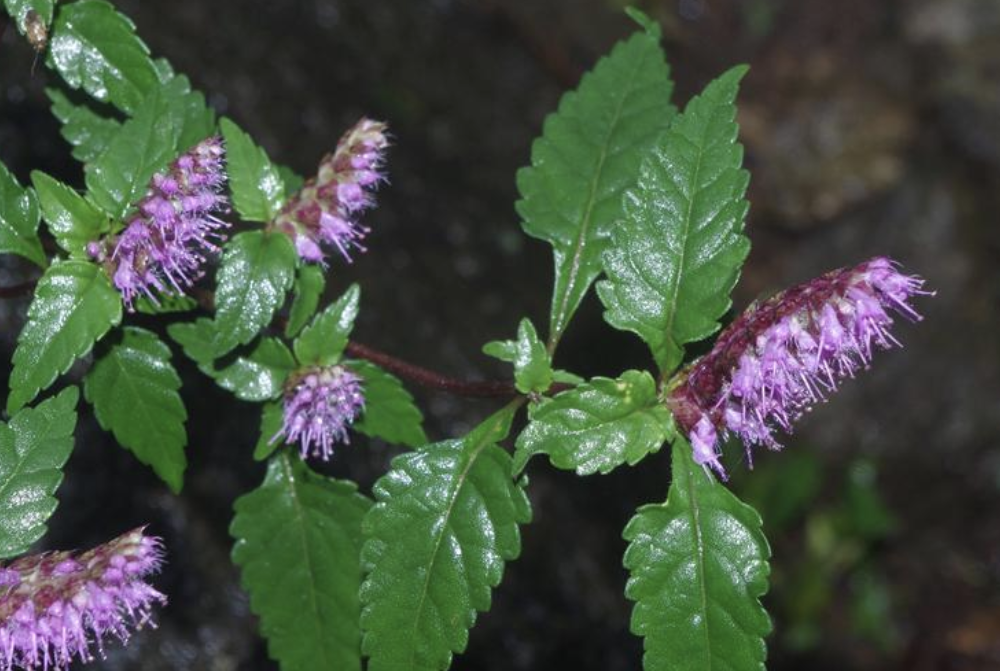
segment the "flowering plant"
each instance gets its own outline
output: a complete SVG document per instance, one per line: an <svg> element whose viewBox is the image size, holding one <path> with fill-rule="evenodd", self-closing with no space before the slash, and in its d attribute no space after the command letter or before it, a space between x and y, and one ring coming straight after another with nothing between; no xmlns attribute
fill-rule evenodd
<svg viewBox="0 0 1000 671"><path fill-rule="evenodd" d="M547 338L526 318L513 339L486 343L484 352L512 365L512 381L471 383L445 378L359 343L350 336L362 301L358 285L341 286L338 298L322 306L328 278L337 281L372 230L364 221L386 179L391 136L385 123L363 118L347 130L308 180L277 164L234 121L217 115L166 60L152 58L129 21L104 0L4 0L9 15L65 86L49 92L63 135L84 167L84 192L36 170L26 187L0 165L0 252L21 256L42 270L15 352L0 440L0 601L0 670L65 668L153 621L168 597L151 585L170 547L142 528L84 552L30 553L57 505L54 495L73 444L79 398L76 362L84 359L83 393L98 422L177 493L185 477L186 413L170 348L153 323L215 384L260 409L259 441L244 450L267 465L262 485L235 501L233 554L272 657L285 669L444 670L465 647L478 613L486 610L532 514L524 469L536 454L580 475L607 473L671 445L672 477L665 502L642 507L624 530L633 631L645 640L645 669L763 669L770 619L758 600L767 590L769 549L758 514L725 487L722 442L735 435L751 461L754 446L778 449L777 431L789 432L798 417L872 362L876 350L894 347L894 315L920 319L912 300L926 293L922 281L883 256L834 271L756 304L722 327L750 243L744 232L747 178L734 118L742 65L720 75L678 112L657 24L631 10L641 29L601 60L549 117L517 181L523 230L554 248L554 284ZM585 295L595 283L609 326L637 334L648 346L655 366L587 380L554 366L557 349ZM429 443L419 410L400 378L457 393L500 398L507 402L466 435ZM354 431L404 448L367 496L350 480L322 476L315 468L344 454ZM696 344L714 336L710 350L697 357ZM35 402L57 383L64 389Z"/></svg>

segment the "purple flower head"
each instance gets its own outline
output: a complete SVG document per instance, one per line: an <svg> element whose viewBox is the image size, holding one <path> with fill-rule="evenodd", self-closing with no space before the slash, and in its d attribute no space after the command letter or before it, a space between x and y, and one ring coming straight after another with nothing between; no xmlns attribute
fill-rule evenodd
<svg viewBox="0 0 1000 671"><path fill-rule="evenodd" d="M228 210L228 200L222 192L225 183L224 148L220 137L210 137L175 160L167 171L153 175L143 199L137 203L122 233L99 243L90 243L87 248L90 256L104 264L130 311L137 297L144 295L158 305L157 294L180 295L202 275L207 254L217 252L223 237L220 231L228 225L213 214Z"/></svg>
<svg viewBox="0 0 1000 671"><path fill-rule="evenodd" d="M162 547L159 539L145 535L141 527L84 553L57 552L23 557L0 569L0 671L10 671L15 668L54 670L66 669L75 657L84 662L93 660L92 643L103 657L104 639L113 636L126 643L132 629L154 624L150 620L152 604L166 604L166 598L145 581L159 570L162 560Z"/></svg>
<svg viewBox="0 0 1000 671"><path fill-rule="evenodd" d="M299 443L302 457L315 456L325 461L331 459L334 443L349 443L347 429L363 410L365 401L360 377L341 366L312 367L292 377L286 385L282 429L271 439L272 443L280 438L288 443Z"/></svg>
<svg viewBox="0 0 1000 671"><path fill-rule="evenodd" d="M341 137L334 152L325 156L319 166L318 174L306 182L302 189L292 196L272 223L273 227L284 232L292 238L300 257L309 262L324 263L326 254L323 247L333 248L350 263L353 250L366 251L362 243L370 229L359 223L358 216L375 204L370 190L385 178L381 168L387 143L385 124L363 118Z"/></svg>
<svg viewBox="0 0 1000 671"><path fill-rule="evenodd" d="M689 436L696 462L713 469L725 478L718 439L735 433L746 446L748 460L752 464L751 448L756 444L779 450L774 434L776 427L787 433L801 415L838 388L841 381L869 367L874 351L901 345L891 334L893 311L915 321L922 318L908 302L915 295L933 295L922 289L924 280L900 273L895 263L884 257L877 257L851 268L839 269L785 291L763 303L747 310L721 333L711 351L695 363L669 395L668 403L683 431Z"/></svg>

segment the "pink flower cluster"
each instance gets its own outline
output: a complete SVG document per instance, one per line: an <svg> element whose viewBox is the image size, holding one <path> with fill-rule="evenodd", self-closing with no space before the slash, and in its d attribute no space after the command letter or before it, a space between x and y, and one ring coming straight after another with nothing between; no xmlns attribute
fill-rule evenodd
<svg viewBox="0 0 1000 671"><path fill-rule="evenodd" d="M347 429L363 410L365 401L360 377L341 366L313 367L292 378L287 386L284 402L283 426L270 442L281 439L289 443L299 442L302 459L311 455L327 461L332 456L334 443L349 443Z"/></svg>
<svg viewBox="0 0 1000 671"><path fill-rule="evenodd" d="M745 312L721 333L712 350L694 364L681 384L672 390L667 402L682 429L688 434L697 463L711 467L724 477L720 456L719 438L733 432L745 445L750 460L752 445L780 448L772 433L777 428L789 433L795 420L837 388L841 381L868 367L874 351L901 345L891 333L893 311L915 321L921 318L908 302L915 295L927 295L922 278L900 274L895 263L884 257L877 257L853 267L836 270L788 290Z"/></svg>
<svg viewBox="0 0 1000 671"><path fill-rule="evenodd" d="M120 291L130 311L137 297L143 294L158 305L157 293L179 295L202 275L207 253L216 253L223 238L219 230L229 225L216 217L214 213L228 210L228 199L222 192L226 179L224 167L224 148L220 137L212 137L203 141L174 161L167 172L154 174L144 198L138 203L125 228L118 236L102 243L94 242L87 247L91 256L106 265L116 288Z"/></svg>
<svg viewBox="0 0 1000 671"><path fill-rule="evenodd" d="M385 124L362 118L341 137L334 152L325 156L320 164L317 176L308 180L301 190L292 196L272 223L273 228L284 232L292 238L299 256L306 261L323 263L325 259L324 245L333 247L350 263L352 250L366 251L361 243L370 229L358 223L358 215L375 204L370 190L385 177L381 171L384 151L388 145Z"/></svg>
<svg viewBox="0 0 1000 671"><path fill-rule="evenodd" d="M23 557L0 569L0 671L10 671L16 668L54 670L66 669L75 657L84 662L93 660L91 646L95 644L102 657L104 640L112 635L125 643L132 629L149 624L153 603L166 604L166 597L145 581L159 570L162 560L162 547L159 539L144 535L143 529L136 529L78 556L66 551Z"/></svg>

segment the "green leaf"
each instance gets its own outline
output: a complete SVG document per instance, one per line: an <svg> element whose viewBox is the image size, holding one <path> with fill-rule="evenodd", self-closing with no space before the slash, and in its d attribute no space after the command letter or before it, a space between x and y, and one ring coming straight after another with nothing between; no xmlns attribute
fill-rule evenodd
<svg viewBox="0 0 1000 671"><path fill-rule="evenodd" d="M49 386L59 374L66 372L76 359L88 353L94 344L112 327L120 323L122 314L122 302L106 274L97 266L86 262L70 260L56 263L50 266L37 285L34 298L28 312L28 321L19 336L17 347L13 356L13 370L10 377L10 392L7 402L7 412L12 413L34 398L39 391Z"/></svg>
<svg viewBox="0 0 1000 671"><path fill-rule="evenodd" d="M371 363L358 360L345 362L349 368L363 378L363 386L365 401L365 408L361 418L354 424L354 428L368 436L380 438L392 444L416 447L426 444L427 439L422 427L423 417L410 394L405 388L399 379Z"/></svg>
<svg viewBox="0 0 1000 671"><path fill-rule="evenodd" d="M293 283L297 256L290 240L285 234L251 231L238 234L226 245L217 277L215 326L217 333L215 355L220 357L236 346L251 341L269 321L284 301L286 293Z"/></svg>
<svg viewBox="0 0 1000 671"><path fill-rule="evenodd" d="M0 162L0 253L10 253L17 254L44 268L48 263L37 234L39 219L39 207L34 191L22 187L4 165Z"/></svg>
<svg viewBox="0 0 1000 671"><path fill-rule="evenodd" d="M134 116L123 124L121 130L112 137L105 151L85 168L85 179L90 199L114 218L122 219L145 194L152 175L165 167L179 153L181 137L188 119L190 99L182 93L183 81L173 80L169 85L154 88L138 108Z"/></svg>
<svg viewBox="0 0 1000 671"><path fill-rule="evenodd" d="M633 331L646 341L662 371L672 371L683 359L683 345L711 335L731 303L729 295L749 250L749 240L741 233L748 205L744 197L749 177L741 167L742 147L738 144L734 100L746 66L739 66L722 75L691 101L653 151L644 159L637 187L625 195L625 219L615 230L613 247L603 256L608 279L598 284L598 294L606 307L605 320L616 328Z"/></svg>
<svg viewBox="0 0 1000 671"><path fill-rule="evenodd" d="M157 297L157 303L155 303L147 296L140 296L135 302L135 308L138 313L153 315L170 314L175 313L188 312L198 308L198 301L190 296L169 294Z"/></svg>
<svg viewBox="0 0 1000 671"><path fill-rule="evenodd" d="M622 218L621 194L635 182L641 158L667 127L675 111L670 102L672 83L657 36L639 32L626 41L620 43L583 78L577 90L564 95L557 111L546 119L542 136L532 145L532 165L517 172L517 185L522 198L516 205L526 234L552 243L555 260L555 283L551 308L550 347L558 341L587 290L601 270L601 254L617 221Z"/></svg>
<svg viewBox="0 0 1000 671"><path fill-rule="evenodd" d="M546 453L554 466L586 475L597 472L606 473L625 463L633 465L649 454L657 452L665 441L674 435L672 415L657 396L656 383L646 371L626 371L618 380L600 377L561 394L531 409L530 422L518 438L515 459L515 469L519 471L535 453Z"/></svg>
<svg viewBox="0 0 1000 671"><path fill-rule="evenodd" d="M111 431L119 443L134 453L141 462L152 467L158 476L177 494L181 489L186 462L184 450L187 440L185 425L187 414L179 393L181 382L170 361L170 350L155 334L140 328L128 327L123 330L121 339L110 346L95 363L84 379L84 396L94 407L95 414L102 428Z"/></svg>
<svg viewBox="0 0 1000 671"><path fill-rule="evenodd" d="M58 505L54 494L62 480L62 468L69 457L73 447L73 434L76 422L76 407L79 395L76 387L68 387L56 396L44 401L34 408L26 408L15 413L8 424L0 424L0 560L26 552L45 532L45 523Z"/></svg>
<svg viewBox="0 0 1000 671"><path fill-rule="evenodd" d="M304 264L299 268L293 292L293 301L290 309L288 321L285 328L285 336L292 339L314 315L325 288L325 279L323 269L316 265Z"/></svg>
<svg viewBox="0 0 1000 671"><path fill-rule="evenodd" d="M167 81L161 90L169 100L171 107L175 109L180 129L179 135L175 145L175 154L187 150L216 132L216 119L214 110L208 106L204 96L201 92L192 89L188 78L183 75L177 75Z"/></svg>
<svg viewBox="0 0 1000 671"><path fill-rule="evenodd" d="M281 165L277 165L277 170L282 180L284 187L285 194L293 194L301 189L304 184L304 179L288 166Z"/></svg>
<svg viewBox="0 0 1000 671"><path fill-rule="evenodd" d="M18 29L21 34L27 34L28 26L27 27L29 11L34 11L39 21L47 28L52 23L53 12L55 0L4 0L4 4L9 15L14 18Z"/></svg>
<svg viewBox="0 0 1000 671"><path fill-rule="evenodd" d="M511 339L504 341L490 341L483 345L482 350L484 354L508 363L513 363L517 355L517 343Z"/></svg>
<svg viewBox="0 0 1000 671"><path fill-rule="evenodd" d="M52 103L52 113L62 124L60 131L64 139L73 147L72 156L79 161L87 163L94 161L103 153L116 133L120 131L122 124L114 119L100 116L87 105L74 105L59 89L47 88L45 91Z"/></svg>
<svg viewBox="0 0 1000 671"><path fill-rule="evenodd" d="M279 401L262 404L261 425L260 434L252 457L259 461L267 458L280 447L284 445L283 441L279 439L272 443L271 439L276 436L283 424L283 404Z"/></svg>
<svg viewBox="0 0 1000 671"><path fill-rule="evenodd" d="M167 331L171 338L181 346L186 356L198 365L200 370L211 377L215 375L213 364L215 357L217 335L214 322L209 318L199 318L193 322L185 323L175 323L168 326Z"/></svg>
<svg viewBox="0 0 1000 671"><path fill-rule="evenodd" d="M508 433L513 407L498 412L465 438L433 444L395 458L390 471L373 487L377 502L364 521L366 539L361 562L368 574L360 592L364 608L361 620L364 631L363 650L369 658L368 671L439 671L448 668L453 652L464 651L477 612L490 609L492 588L499 584L505 562L516 558L520 551L519 525L530 521L530 505L521 485L512 481L510 456L495 443Z"/></svg>
<svg viewBox="0 0 1000 671"><path fill-rule="evenodd" d="M268 640L269 655L280 663L282 671L361 670L361 664L358 591L362 576L359 558L362 540L360 523L371 502L356 492L354 483L326 478L313 473L297 459L283 454L271 460L265 481L259 488L237 500L230 532L236 541L231 558L241 569L243 587L249 592L251 610L259 616L261 632Z"/></svg>
<svg viewBox="0 0 1000 671"><path fill-rule="evenodd" d="M234 363L215 373L216 382L223 388L234 393L239 399L247 401L262 401L276 398L281 394L285 380L296 366L294 358L286 346L277 338L263 338L248 356L237 358Z"/></svg>
<svg viewBox="0 0 1000 671"><path fill-rule="evenodd" d="M39 171L32 171L31 176L38 199L42 215L57 243L74 258L88 259L86 248L88 243L97 239L110 229L110 222L105 215L70 187Z"/></svg>
<svg viewBox="0 0 1000 671"><path fill-rule="evenodd" d="M98 100L111 103L128 114L134 112L148 93L156 87L158 79L146 45L135 35L135 26L128 18L117 12L111 4L102 0L79 0L73 3L61 5L53 25L49 46L49 61L72 88L81 88Z"/></svg>
<svg viewBox="0 0 1000 671"><path fill-rule="evenodd" d="M360 289L357 284L352 284L340 298L318 314L294 341L293 347L297 360L304 365L328 365L338 362L346 345L359 309Z"/></svg>
<svg viewBox="0 0 1000 671"><path fill-rule="evenodd" d="M522 319L519 326L514 358L515 380L515 386L520 393L541 392L546 391L552 383L553 375L550 358L545 346L540 340L532 323L527 319Z"/></svg>
<svg viewBox="0 0 1000 671"><path fill-rule="evenodd" d="M645 638L644 670L649 671L765 670L766 650L763 638L771 631L770 619L758 600L767 590L769 546L762 532L760 516L693 461L691 446L681 436L674 441L672 461L673 480L666 503L643 506L625 528L624 537L630 544L623 561L630 575L625 595L635 602L631 625L632 632Z"/></svg>
<svg viewBox="0 0 1000 671"><path fill-rule="evenodd" d="M220 124L227 148L227 167L234 206L244 220L251 221L268 222L277 215L285 201L285 191L284 182L278 168L272 164L265 151L254 143L250 136L244 132L230 119L223 118Z"/></svg>

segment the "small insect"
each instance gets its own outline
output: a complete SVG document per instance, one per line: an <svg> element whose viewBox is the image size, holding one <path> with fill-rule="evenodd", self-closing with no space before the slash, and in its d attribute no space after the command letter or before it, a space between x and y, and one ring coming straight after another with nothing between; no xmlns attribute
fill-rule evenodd
<svg viewBox="0 0 1000 671"><path fill-rule="evenodd" d="M26 13L24 19L24 30L27 39L37 53L41 54L45 50L48 40L48 27L38 12L33 9L29 9Z"/></svg>

